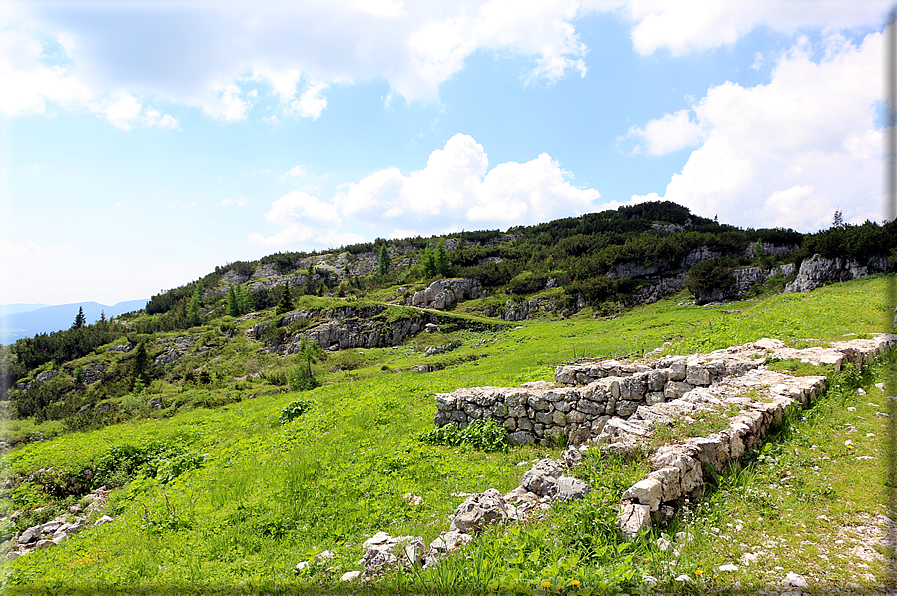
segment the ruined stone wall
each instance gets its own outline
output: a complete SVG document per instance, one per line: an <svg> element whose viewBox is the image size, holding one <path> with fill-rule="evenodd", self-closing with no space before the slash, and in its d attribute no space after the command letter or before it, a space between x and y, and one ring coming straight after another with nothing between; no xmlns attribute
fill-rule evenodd
<svg viewBox="0 0 897 596"><path fill-rule="evenodd" d="M555 383L535 382L511 388L487 387L463 388L450 393L436 394L437 411L433 420L437 426L453 423L463 428L475 420L493 420L506 427L512 444L526 444L564 437L569 444L579 444L599 436L609 419L635 417L640 408L679 399L695 388L712 386L760 368L769 356L778 359L795 358L833 366L837 369L849 361L859 368L877 353L878 343L868 339L877 347L860 350L855 342L836 342L829 348L791 349L778 340L761 340L754 343L705 354L667 357L651 361L633 363L610 360L563 365L555 370Z"/></svg>

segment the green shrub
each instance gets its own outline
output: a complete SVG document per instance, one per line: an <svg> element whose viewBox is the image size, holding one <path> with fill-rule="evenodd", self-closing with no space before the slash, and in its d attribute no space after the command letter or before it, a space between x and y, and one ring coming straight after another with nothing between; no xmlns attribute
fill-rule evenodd
<svg viewBox="0 0 897 596"><path fill-rule="evenodd" d="M419 439L426 444L455 446L460 445L467 445L480 450L489 452L506 450L508 446L507 439L507 429L491 419L487 421L477 420L471 423L463 429L453 424L448 424L420 434Z"/></svg>
<svg viewBox="0 0 897 596"><path fill-rule="evenodd" d="M286 424L297 418L312 408L312 401L304 399L298 399L285 406L281 411L279 419L281 424Z"/></svg>

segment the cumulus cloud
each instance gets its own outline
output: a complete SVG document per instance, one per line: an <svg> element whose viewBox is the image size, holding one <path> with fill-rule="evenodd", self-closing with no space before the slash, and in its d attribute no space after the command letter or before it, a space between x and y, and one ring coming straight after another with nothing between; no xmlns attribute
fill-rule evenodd
<svg viewBox="0 0 897 596"><path fill-rule="evenodd" d="M48 112L48 101L67 108L73 108L102 115L118 128L129 131L134 125L155 126L172 129L179 129L177 120L170 115L163 114L157 109L147 107L133 94L114 91L104 95L87 83L81 75L64 65L48 63L45 54L45 44L32 33L15 29L0 30L0 87L4 90L0 97L0 114L11 117ZM61 42L59 52L68 53L68 49Z"/></svg>
<svg viewBox="0 0 897 596"><path fill-rule="evenodd" d="M330 84L385 79L393 91L409 100L436 100L439 85L463 68L465 60L478 50L514 54L530 61L530 80L553 82L572 73L585 75L585 49L572 24L580 14L578 0L552 0L522 4L508 0L468 0L404 3L398 0L267 3L231 2L212 6L199 0L175 3L148 3L137 0L122 0L111 10L103 3L19 3L7 14L20 29L4 31L0 38L0 84L4 89L0 110L9 115L44 112L49 101L67 108L94 102L111 111L116 123L172 126L164 116L137 118L134 105L110 105L112 95L121 94L199 107L211 116L229 122L244 119L258 100L258 92L269 90L277 97L281 116L318 119L328 105L325 93ZM65 44L65 60L47 62L47 46Z"/></svg>
<svg viewBox="0 0 897 596"><path fill-rule="evenodd" d="M644 127L634 127L630 128L627 135L617 140L624 141L634 141L635 145L632 149L632 153L647 153L653 155L661 155L700 144L704 133L700 125L690 119L689 110L681 110L673 114L666 114L661 118L650 122Z"/></svg>
<svg viewBox="0 0 897 596"><path fill-rule="evenodd" d="M475 227L502 227L537 223L557 218L594 211L593 202L601 195L597 190L575 188L569 181L570 175L545 153L526 163L507 162L488 170L488 159L483 147L468 135L456 134L443 147L432 152L425 168L404 176L396 167L377 171L357 182L350 184L334 198L334 202L346 217L362 219L396 227L394 234L404 234L413 229L423 234Z"/></svg>
<svg viewBox="0 0 897 596"><path fill-rule="evenodd" d="M255 232L248 237L249 242L264 246L283 246L296 243L308 243L328 247L359 242L363 240L361 236L353 233L340 232L337 228L341 227L342 221L334 206L302 191L291 191L274 202L264 217L268 222L284 229L269 237Z"/></svg>
<svg viewBox="0 0 897 596"><path fill-rule="evenodd" d="M662 48L675 55L732 44L757 26L765 26L778 31L792 33L803 28L816 28L831 31L861 27L879 28L892 4L889 0L807 0L799 2L784 2L779 0L680 0L673 2L666 0L631 0L627 2L610 2L606 0L585 0L583 10L616 10L634 23L631 35L634 50L646 56Z"/></svg>
<svg viewBox="0 0 897 596"><path fill-rule="evenodd" d="M881 131L875 127L875 106L882 93L880 77L868 74L880 72L881 33L869 34L858 47L839 39L827 40L823 59L813 60L810 49L799 43L776 63L769 83L746 88L730 82L715 86L696 104L688 120L701 129L704 141L692 154L680 173L674 174L662 197L655 193L633 197L637 200L667 199L687 206L700 214L751 226L788 226L807 231L829 225L835 208L842 209L847 222L879 218ZM651 148L650 124L640 130ZM675 121L682 118L680 112L654 122Z"/></svg>

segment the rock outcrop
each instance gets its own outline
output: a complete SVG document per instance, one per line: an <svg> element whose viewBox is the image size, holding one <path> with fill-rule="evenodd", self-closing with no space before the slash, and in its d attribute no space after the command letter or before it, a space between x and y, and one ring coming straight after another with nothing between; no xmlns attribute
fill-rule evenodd
<svg viewBox="0 0 897 596"><path fill-rule="evenodd" d="M751 287L766 280L767 277L761 269L754 267L734 269L732 273L734 280L732 284L726 287L714 287L698 293L695 297L697 304L705 304L711 302L720 302L726 300L740 299L749 291Z"/></svg>
<svg viewBox="0 0 897 596"><path fill-rule="evenodd" d="M869 258L864 265L854 259L834 258L826 258L817 254L802 262L796 278L785 287L785 293L806 292L816 288L826 283L846 281L867 276L872 273L892 271L894 267L887 255L876 255Z"/></svg>
<svg viewBox="0 0 897 596"><path fill-rule="evenodd" d="M430 308L440 310L444 310L459 300L466 299L476 299L484 296L478 280L463 278L435 280L427 289L416 292L406 300L406 304L420 308Z"/></svg>

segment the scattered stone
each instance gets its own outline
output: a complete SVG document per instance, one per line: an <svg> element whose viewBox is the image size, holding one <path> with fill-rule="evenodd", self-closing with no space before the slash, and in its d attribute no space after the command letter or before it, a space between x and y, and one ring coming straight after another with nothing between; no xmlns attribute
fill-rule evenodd
<svg viewBox="0 0 897 596"><path fill-rule="evenodd" d="M718 570L722 572L733 572L738 570L737 566L733 564L725 564L720 566L719 565Z"/></svg>
<svg viewBox="0 0 897 596"><path fill-rule="evenodd" d="M786 587L805 588L809 587L807 581L800 575L796 573L792 572L788 572L783 580L782 579L781 585Z"/></svg>
<svg viewBox="0 0 897 596"><path fill-rule="evenodd" d="M450 528L452 530L468 534L480 530L485 526L495 522L504 523L508 518L508 513L505 502L498 490L494 489L488 489L482 493L469 497L456 508Z"/></svg>
<svg viewBox="0 0 897 596"><path fill-rule="evenodd" d="M362 575L362 571L355 570L353 571L349 571L345 573L340 577L340 581L347 582L355 581L357 579Z"/></svg>
<svg viewBox="0 0 897 596"><path fill-rule="evenodd" d="M93 525L93 527L97 527L104 524L114 521L115 520L111 517L107 515L104 515L98 519Z"/></svg>

